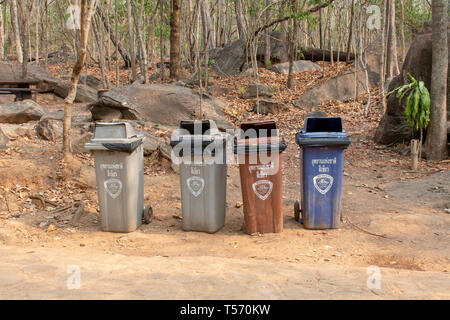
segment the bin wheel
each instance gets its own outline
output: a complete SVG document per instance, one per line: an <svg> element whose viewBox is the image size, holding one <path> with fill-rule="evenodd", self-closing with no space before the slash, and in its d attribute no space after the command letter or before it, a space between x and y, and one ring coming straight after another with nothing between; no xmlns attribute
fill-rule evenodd
<svg viewBox="0 0 450 320"><path fill-rule="evenodd" d="M152 221L153 217L153 211L151 206L149 205L148 205L144 207L143 214L143 221L145 224L149 224Z"/></svg>
<svg viewBox="0 0 450 320"><path fill-rule="evenodd" d="M300 205L298 201L296 201L294 205L294 219L298 222L300 222Z"/></svg>

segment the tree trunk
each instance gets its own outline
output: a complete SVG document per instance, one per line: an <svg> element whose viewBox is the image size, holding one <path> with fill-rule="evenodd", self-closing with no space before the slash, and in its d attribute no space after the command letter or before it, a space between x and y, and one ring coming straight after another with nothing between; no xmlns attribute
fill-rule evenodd
<svg viewBox="0 0 450 320"><path fill-rule="evenodd" d="M264 62L267 69L271 64L271 46L270 48L271 42L269 30L266 30L265 33L265 47ZM270 19L270 11L267 9L266 10L265 17L266 21L269 21ZM269 6L271 0L266 0L265 5L267 6L265 7Z"/></svg>
<svg viewBox="0 0 450 320"><path fill-rule="evenodd" d="M396 76L400 73L398 64L397 41L396 29L395 20L395 0L388 0L389 7L388 14L388 29L387 62L387 77L392 78Z"/></svg>
<svg viewBox="0 0 450 320"><path fill-rule="evenodd" d="M66 160L71 152L71 142L70 135L71 127L72 105L75 99L77 91L77 87L80 74L84 65L87 51L87 44L91 20L93 13L95 9L97 0L91 0L88 10L87 0L81 0L80 39L80 47L79 51L80 53L74 66L71 78L71 83L68 95L65 99L63 133L63 150Z"/></svg>
<svg viewBox="0 0 450 320"><path fill-rule="evenodd" d="M239 37L239 39L241 39L245 40L246 38L245 31L243 23L242 13L240 5L240 1L242 0L235 0L235 10L236 20Z"/></svg>
<svg viewBox="0 0 450 320"><path fill-rule="evenodd" d="M404 61L406 57L406 52L405 33L405 13L404 0L400 0L401 15L402 19L401 24L401 32L400 32L402 44L402 61Z"/></svg>
<svg viewBox="0 0 450 320"><path fill-rule="evenodd" d="M21 42L20 35L21 34L19 26L17 3L17 0L11 0L11 9L12 23L14 31L14 37L16 49L16 55L19 63L22 63L23 59L23 55Z"/></svg>
<svg viewBox="0 0 450 320"><path fill-rule="evenodd" d="M211 22L209 4L209 0L201 0L201 9L202 21L204 37L207 41L207 43L203 45L205 45L208 49L214 48L214 43L215 43L213 30Z"/></svg>
<svg viewBox="0 0 450 320"><path fill-rule="evenodd" d="M433 0L432 5L432 65L431 88L431 98L430 123L426 140L427 159L439 161L445 158L447 154L447 91L448 61L448 37L447 28L448 22L448 0Z"/></svg>
<svg viewBox="0 0 450 320"><path fill-rule="evenodd" d="M100 6L98 6L97 9L97 14L99 15L103 22L103 24L106 30L109 34L111 41L116 47L123 59L126 67L130 67L131 65L131 60L130 55L127 51L121 44L118 32L116 32L116 36L109 23L108 19L102 11ZM116 1L116 10L118 5L118 1ZM116 23L116 28L117 26L117 20Z"/></svg>
<svg viewBox="0 0 450 320"><path fill-rule="evenodd" d="M0 60L4 60L4 56L5 50L4 52L5 46L5 36L4 31L3 12L2 7L0 4Z"/></svg>
<svg viewBox="0 0 450 320"><path fill-rule="evenodd" d="M99 64L98 62L101 71L103 87L104 89L109 88L109 84L108 79L106 73L105 61L103 51L103 45L101 40L100 37L99 27L97 23L96 19L94 19L93 24L93 31L97 45L99 56Z"/></svg>
<svg viewBox="0 0 450 320"><path fill-rule="evenodd" d="M170 25L171 30L170 37L170 78L174 79L179 80L181 68L180 53L180 20L182 0L172 0L172 5Z"/></svg>
<svg viewBox="0 0 450 320"><path fill-rule="evenodd" d="M347 45L347 49L346 62L349 63L350 63L351 47L351 43L353 35L353 29L354 11L354 0L352 0L351 7L350 23L349 30L349 35Z"/></svg>
<svg viewBox="0 0 450 320"><path fill-rule="evenodd" d="M134 37L131 7L131 1L133 0L127 0L127 15L128 19L127 23L128 25L129 43L131 59L131 81L133 82L135 81L137 77L136 70L136 57L134 45L135 43Z"/></svg>
<svg viewBox="0 0 450 320"><path fill-rule="evenodd" d="M386 66L386 42L387 10L387 4L385 0L383 8L383 18L381 36L382 46L381 55L380 78L380 94L384 113L385 112L386 112L387 107L386 102L385 92L384 88L385 84Z"/></svg>

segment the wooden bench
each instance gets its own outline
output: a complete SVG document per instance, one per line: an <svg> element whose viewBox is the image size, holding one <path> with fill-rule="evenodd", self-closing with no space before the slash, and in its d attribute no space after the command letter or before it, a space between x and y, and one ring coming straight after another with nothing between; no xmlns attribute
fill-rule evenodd
<svg viewBox="0 0 450 320"><path fill-rule="evenodd" d="M15 80L0 80L0 94L13 94L16 96L15 101L19 101L27 99L31 99L36 101L36 93L39 93L41 91L37 88L36 88L40 81L32 79L17 79Z"/></svg>

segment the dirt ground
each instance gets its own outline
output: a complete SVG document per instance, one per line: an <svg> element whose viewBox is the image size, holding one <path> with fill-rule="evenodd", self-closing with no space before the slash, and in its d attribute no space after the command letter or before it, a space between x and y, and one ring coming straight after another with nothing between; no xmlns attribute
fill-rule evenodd
<svg viewBox="0 0 450 320"><path fill-rule="evenodd" d="M76 153L73 162L64 163L60 150L62 141L48 142L32 137L20 137L10 142L8 151L0 151L0 271L0 298L210 298L383 298L450 298L450 215L445 209L450 207L450 164L448 160L438 163L422 161L416 173L409 168L408 146L400 145L388 147L376 145L372 140L381 111L374 109L372 117L361 119L361 108L347 104L343 119L352 143L345 155L343 196L343 220L340 230L307 230L293 218L293 203L300 199L298 146L294 142L294 135L302 126L306 111L299 112L293 107L277 116L280 128L288 143L288 148L283 155L283 203L284 231L278 234L248 235L244 232L244 221L238 167L231 165L228 173L226 226L215 234L184 232L181 227L181 211L179 177L162 161L146 158L144 184L145 204L151 204L155 216L152 222L129 234L101 232L96 191L92 186L80 182L80 168L93 167L93 159L88 153ZM56 278L64 282L68 275L63 266L77 264L87 271L89 292L54 291ZM50 205L45 208L35 199L29 198L36 193L60 206L84 200L86 212L77 225L72 223L72 214L51 212L56 209ZM376 265L393 285L374 293L366 287L366 267ZM116 273L105 290L95 285L94 274ZM324 272L326 278L335 279L327 285L311 285L308 279L316 277L314 272ZM55 112L61 105L56 101L41 100L40 104ZM152 279L151 286L163 289L156 295L145 288L148 279L139 281L145 275ZM249 286L258 284L268 290L250 291ZM134 269L134 261L138 272L134 276L124 269ZM84 106L75 106L76 113L83 114ZM113 288L128 288L117 295ZM326 106L327 112L338 112L330 106ZM241 283L246 274L248 278L247 286ZM186 291L191 284L193 292ZM206 265L212 269L204 271Z"/></svg>

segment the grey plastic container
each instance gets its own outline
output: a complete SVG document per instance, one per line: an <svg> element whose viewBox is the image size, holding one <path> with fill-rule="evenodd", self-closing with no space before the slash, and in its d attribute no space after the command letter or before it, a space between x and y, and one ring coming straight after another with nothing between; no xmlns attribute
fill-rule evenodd
<svg viewBox="0 0 450 320"><path fill-rule="evenodd" d="M201 232L214 233L221 229L225 223L226 207L226 197L227 175L225 135L219 132L214 121L210 120L202 121L180 121L180 129L188 130L192 134L177 134L175 138L171 140L171 146L187 147L192 152L182 155L184 160L191 160L191 164L184 161L180 164L180 179L182 210L182 228L186 231L196 231ZM222 163L207 163L203 154L205 148L212 145L222 148L223 154ZM201 134L195 134L192 130L195 124L201 123L203 127L209 130L206 134L203 129ZM201 147L195 149L190 147L196 144Z"/></svg>
<svg viewBox="0 0 450 320"><path fill-rule="evenodd" d="M105 123L95 123L94 135L90 142L85 145L86 149L91 150L94 156L95 162L95 168L102 228L103 231L116 232L130 232L135 230L142 224L143 206L143 149L142 142L144 138L142 135L136 135L131 125L125 122Z"/></svg>

